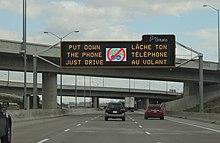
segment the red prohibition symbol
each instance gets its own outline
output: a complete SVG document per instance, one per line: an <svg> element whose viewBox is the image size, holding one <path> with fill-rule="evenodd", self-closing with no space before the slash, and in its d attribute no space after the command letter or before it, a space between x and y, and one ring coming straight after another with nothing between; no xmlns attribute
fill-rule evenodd
<svg viewBox="0 0 220 143"><path fill-rule="evenodd" d="M114 59L118 56L123 55L123 56L120 61L124 61L126 56L126 53L124 48L120 48L115 54L111 55L110 53L112 49L115 49L113 48L109 48L107 52L107 59L112 62L113 60L114 62ZM123 54L120 54L121 53Z"/></svg>

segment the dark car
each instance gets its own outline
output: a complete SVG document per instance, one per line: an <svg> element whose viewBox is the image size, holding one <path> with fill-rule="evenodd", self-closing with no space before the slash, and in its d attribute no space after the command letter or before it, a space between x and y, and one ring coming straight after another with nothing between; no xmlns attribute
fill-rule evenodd
<svg viewBox="0 0 220 143"><path fill-rule="evenodd" d="M1 143L11 143L11 132L12 122L11 117L6 111L6 107L10 104L3 102L2 104L0 101L0 133Z"/></svg>
<svg viewBox="0 0 220 143"><path fill-rule="evenodd" d="M160 106L162 105L154 104L153 105L149 105L145 112L144 117L145 119L152 118L160 118L162 121L164 118L164 109Z"/></svg>
<svg viewBox="0 0 220 143"><path fill-rule="evenodd" d="M121 103L108 103L107 107L106 105L105 114L105 118L106 122L109 118L113 118L113 119L117 118L121 118L123 122L124 120L125 122L125 109Z"/></svg>

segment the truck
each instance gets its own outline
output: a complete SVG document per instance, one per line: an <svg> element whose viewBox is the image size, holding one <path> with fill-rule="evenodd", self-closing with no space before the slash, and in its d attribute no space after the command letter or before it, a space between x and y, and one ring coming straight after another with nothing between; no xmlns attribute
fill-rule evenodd
<svg viewBox="0 0 220 143"><path fill-rule="evenodd" d="M135 107L134 104L135 104L134 97L125 97L125 104L124 104L126 111L129 111L134 112Z"/></svg>
<svg viewBox="0 0 220 143"><path fill-rule="evenodd" d="M11 143L11 134L12 120L10 115L8 114L10 113L7 113L6 109L9 105L9 103L7 102L0 102L0 135L1 143Z"/></svg>

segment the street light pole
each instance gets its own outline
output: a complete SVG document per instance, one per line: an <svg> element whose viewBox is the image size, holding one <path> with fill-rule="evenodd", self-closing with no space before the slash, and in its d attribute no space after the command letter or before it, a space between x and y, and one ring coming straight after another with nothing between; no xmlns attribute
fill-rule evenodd
<svg viewBox="0 0 220 143"><path fill-rule="evenodd" d="M92 104L92 100L91 97L92 99L91 94L91 75L90 78L90 99ZM93 104L89 105L92 106L92 105Z"/></svg>
<svg viewBox="0 0 220 143"><path fill-rule="evenodd" d="M62 82L63 84L62 79L62 74L60 74L60 109L62 109Z"/></svg>
<svg viewBox="0 0 220 143"><path fill-rule="evenodd" d="M217 36L218 50L218 68L220 68L220 45L219 32L219 9L216 8L210 5L204 4L203 7L209 7L217 12Z"/></svg>
<svg viewBox="0 0 220 143"><path fill-rule="evenodd" d="M129 93L130 91L130 87L131 89L130 85L131 87L130 82L130 77L129 80Z"/></svg>
<svg viewBox="0 0 220 143"><path fill-rule="evenodd" d="M135 78L134 80L134 90L135 88Z"/></svg>
<svg viewBox="0 0 220 143"><path fill-rule="evenodd" d="M75 75L75 108L77 108L77 75Z"/></svg>
<svg viewBox="0 0 220 143"><path fill-rule="evenodd" d="M168 92L168 81L166 81L166 92Z"/></svg>
<svg viewBox="0 0 220 143"><path fill-rule="evenodd" d="M38 108L37 99L37 58L39 58L39 57L38 55L42 53L51 49L59 44L59 42L49 47L48 48L41 51L36 52L33 56L33 109L37 109Z"/></svg>
<svg viewBox="0 0 220 143"><path fill-rule="evenodd" d="M62 39L63 39L69 35L74 32L76 32L76 33L80 31L77 30L78 31L73 30L75 31L72 31L66 34L65 36L61 37L60 37L55 34L51 32L47 31L43 32L46 34L50 34L58 38L61 45ZM61 107L60 107L62 110L62 72L60 75L60 101Z"/></svg>
<svg viewBox="0 0 220 143"><path fill-rule="evenodd" d="M9 79L10 81L9 74L9 69L8 72L8 77L7 82L7 86L9 86Z"/></svg>
<svg viewBox="0 0 220 143"><path fill-rule="evenodd" d="M85 74L84 76L84 108L86 107L86 103L85 96L86 92L85 85L86 87L85 78Z"/></svg>
<svg viewBox="0 0 220 143"><path fill-rule="evenodd" d="M27 92L27 85L26 87L27 83L26 85L27 77L27 61L26 46L26 0L23 0L23 45L21 53L23 54L24 60L24 109L29 109L29 105L28 107L27 102L28 104L27 99L27 94L26 96Z"/></svg>
<svg viewBox="0 0 220 143"><path fill-rule="evenodd" d="M193 52L194 53L198 55L194 58L199 57L199 112L203 113L204 111L204 95L203 91L204 93L203 76L204 76L203 73L203 54L194 50L193 49L178 42L176 42L179 46L183 47L183 48ZM188 61L184 62L178 66L176 67L179 67L186 63L190 61L189 59Z"/></svg>

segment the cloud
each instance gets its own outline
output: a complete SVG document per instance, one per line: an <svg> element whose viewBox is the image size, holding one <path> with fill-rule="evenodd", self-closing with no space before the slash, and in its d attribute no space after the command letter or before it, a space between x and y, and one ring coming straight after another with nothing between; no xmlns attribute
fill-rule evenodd
<svg viewBox="0 0 220 143"><path fill-rule="evenodd" d="M204 54L204 58L205 60L209 60L216 61L217 57L217 30L215 29L209 28L205 28L207 29L201 29L194 31L189 32L185 32L184 34L190 37L191 41L191 46L193 49L198 51Z"/></svg>
<svg viewBox="0 0 220 143"><path fill-rule="evenodd" d="M184 13L197 9L201 9L205 1L197 0L165 0L167 1L161 0L138 0L138 2L134 0L110 0L112 1L106 0L84 0L80 2L72 0L32 0L27 0L28 14L31 18L35 18L48 12L48 11L53 12L59 15L65 13L69 16L68 12L73 12L74 15L80 14L78 15L84 14L90 16L96 16L97 14L101 16L105 15L107 19L107 16L113 15L117 16L116 18L120 17L121 19L116 20L123 20L145 15L145 16L166 15L175 15L177 16ZM8 10L17 13L22 14L22 4L23 4L21 0L0 0L0 9ZM217 7L220 6L220 4L218 4L218 0L213 0L207 3L208 4L213 5Z"/></svg>
<svg viewBox="0 0 220 143"><path fill-rule="evenodd" d="M62 36L69 32L73 30L78 30L81 32L76 34L72 34L66 39L87 40L103 40L101 39L110 40L126 40L131 37L134 32L130 32L126 24L132 21L143 19L147 19L148 17L166 15L178 16L184 13L190 12L195 9L201 9L203 2L200 0L166 0L168 1L160 0L138 0L138 2L134 0L100 0L85 0L81 1L65 0L27 0L28 10L27 8L28 16L28 21L37 22L43 23L36 29L41 29L41 31L36 31L34 27L31 27L35 30L30 29L28 30L29 34L28 41L34 42L51 43L47 41L58 41L55 37L46 36L42 36L43 31L50 31L60 36ZM13 12L22 16L22 0L0 0L0 9L7 10ZM212 2L219 2L216 0Z"/></svg>
<svg viewBox="0 0 220 143"><path fill-rule="evenodd" d="M127 1L129 0L119 0L121 1L115 0L110 0L112 1L106 0L101 0L103 1L95 0L90 0L86 1L88 4L89 5L97 8L98 7L115 9L116 8L120 8L122 12L127 13L127 14L130 18L134 18L131 16L144 16L142 15L148 16L152 16L159 15L157 16L164 15L179 15L183 13L188 12L194 9L201 8L202 4L201 0L193 0L195 1L189 0L165 0L167 1L161 0L153 0L155 1L149 0L139 0L137 1L133 0Z"/></svg>
<svg viewBox="0 0 220 143"><path fill-rule="evenodd" d="M37 0L26 0L26 6L27 14L28 18L35 19L42 15L43 13L44 15L44 13L47 8L47 3L43 2L45 1L40 0L36 1ZM22 16L23 14L23 0L0 0L0 10L4 10L6 11L13 12L14 14Z"/></svg>
<svg viewBox="0 0 220 143"><path fill-rule="evenodd" d="M40 0L41 1L37 0L39 1L33 0L27 0L27 12L28 18L34 19L39 18L39 17L44 15L45 13L46 10L47 12L47 4Z"/></svg>
<svg viewBox="0 0 220 143"><path fill-rule="evenodd" d="M110 11L109 9L97 8L82 4L67 1L65 2L60 2L54 3L50 6L49 11L49 18L46 23L46 28L51 29L56 29L62 31L66 30L70 31L75 28L79 28L90 33L89 31L97 31L102 33L106 31L107 30L111 30L110 26L111 27L114 27L118 29L123 27L124 26L119 26L124 22L125 18L125 17L122 12L121 14L119 9L117 9ZM97 29L101 29L103 31L101 31ZM98 37L99 33L97 33ZM56 11L53 10L56 9Z"/></svg>
<svg viewBox="0 0 220 143"><path fill-rule="evenodd" d="M44 28L49 31L56 31L56 34L63 35L62 31L70 31L74 29L80 30L82 33L81 35L83 39L119 39L123 40L129 37L132 37L131 34L125 24L133 20L137 20L143 17L151 16L156 15L177 15L188 10L192 8L192 2L186 2L184 1L176 2L173 0L169 3L162 1L153 1L139 0L138 3L136 1L118 0L109 1L101 0L103 1L93 0L88 1L83 1L82 3L78 3L73 1L58 1L51 3L47 6L48 8L46 12L49 15Z"/></svg>
<svg viewBox="0 0 220 143"><path fill-rule="evenodd" d="M196 31L188 32L185 33L185 34L190 36L192 37L196 37L202 40L207 40L212 41L216 40L217 30L215 29L207 28L205 29L200 29Z"/></svg>
<svg viewBox="0 0 220 143"><path fill-rule="evenodd" d="M16 14L22 14L22 5L21 0L0 0L0 10L5 10L10 11Z"/></svg>
<svg viewBox="0 0 220 143"><path fill-rule="evenodd" d="M201 0L196 0L192 1L188 0L178 0L180 1L172 0L165 1L161 0L157 0L153 1L147 0L139 0L138 2L133 0L127 1L129 0L101 0L85 0L79 3L74 1L55 1L47 4L47 9L44 9L47 16L44 29L48 31L55 31L59 35L63 35L69 31L75 30L80 30L80 38L93 40L94 39L125 39L128 37L132 37L130 32L126 24L132 21L143 19L147 19L149 17L166 15L177 16L191 11L195 9L202 9L202 4Z"/></svg>
<svg viewBox="0 0 220 143"><path fill-rule="evenodd" d="M20 38L20 34L14 31L11 31L0 28L1 38L2 39L15 40L21 39Z"/></svg>

